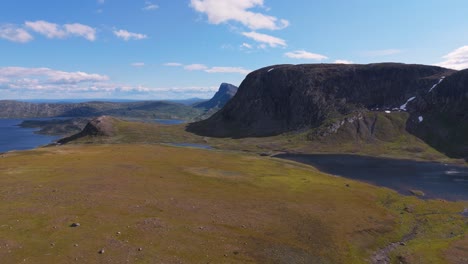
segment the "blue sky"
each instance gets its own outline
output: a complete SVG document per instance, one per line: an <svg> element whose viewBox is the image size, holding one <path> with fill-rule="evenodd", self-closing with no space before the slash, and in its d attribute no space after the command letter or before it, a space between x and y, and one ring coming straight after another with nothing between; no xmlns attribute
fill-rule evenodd
<svg viewBox="0 0 468 264"><path fill-rule="evenodd" d="M400 0L386 1L364 0L293 0L289 1L279 0L89 0L1 0L0 8L0 99L15 99L118 98L151 100L162 99L178 99L195 97L210 98L223 81L239 85L249 71L275 64L330 63L348 63L399 62L437 65L458 69L468 68L468 0Z"/></svg>

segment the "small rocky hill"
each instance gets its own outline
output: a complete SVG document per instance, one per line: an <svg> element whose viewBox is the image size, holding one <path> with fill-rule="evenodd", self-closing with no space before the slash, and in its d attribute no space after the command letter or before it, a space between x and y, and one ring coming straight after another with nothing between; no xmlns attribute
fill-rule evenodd
<svg viewBox="0 0 468 264"><path fill-rule="evenodd" d="M64 138L56 142L60 144L65 144L72 141L87 137L109 137L114 135L114 125L115 119L111 117L107 116L100 116L102 117L95 118L90 121L81 132L78 133L69 137Z"/></svg>

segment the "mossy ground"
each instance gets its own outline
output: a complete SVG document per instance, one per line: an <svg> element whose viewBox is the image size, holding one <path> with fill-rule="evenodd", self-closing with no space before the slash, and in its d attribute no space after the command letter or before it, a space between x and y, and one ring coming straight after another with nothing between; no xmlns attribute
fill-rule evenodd
<svg viewBox="0 0 468 264"><path fill-rule="evenodd" d="M466 257L468 222L460 213L467 206L466 202L425 201L400 195L390 190L355 181L323 174L311 167L296 163L237 152L214 151L143 144L118 144L60 146L5 154L0 159L0 258L2 263L296 263L364 263L375 250L400 239L416 228L417 234L408 244L394 252L396 258L403 258L414 263L460 263ZM74 222L80 222L80 227L69 227ZM120 123L118 129L125 129L125 123ZM105 254L98 254L99 249L105 249Z"/></svg>

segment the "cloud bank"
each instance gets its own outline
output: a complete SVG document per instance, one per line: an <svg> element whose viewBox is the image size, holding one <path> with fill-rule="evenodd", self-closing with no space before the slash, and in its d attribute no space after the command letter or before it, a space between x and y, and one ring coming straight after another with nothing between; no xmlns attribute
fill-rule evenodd
<svg viewBox="0 0 468 264"><path fill-rule="evenodd" d="M28 42L32 40L33 40L33 36L26 31L26 30L10 24L5 24L7 25L0 25L0 38L8 40L13 42L24 43Z"/></svg>
<svg viewBox="0 0 468 264"><path fill-rule="evenodd" d="M258 12L248 11L256 7L264 8L264 0L191 0L190 6L196 11L207 15L209 23L216 24L226 23L232 21L240 23L252 30L266 29L269 30L276 30L285 28L289 26L289 21L271 16Z"/></svg>
<svg viewBox="0 0 468 264"><path fill-rule="evenodd" d="M312 53L308 52L304 50L296 50L298 51L288 52L284 54L284 55L289 58L296 59L316 60L318 61L327 59L329 58L325 56L320 54Z"/></svg>
<svg viewBox="0 0 468 264"><path fill-rule="evenodd" d="M25 27L35 32L45 36L50 39L58 38L61 39L72 36L82 37L90 41L96 40L96 30L89 26L77 23L61 25L56 24L41 20L32 22L32 21L25 21Z"/></svg>
<svg viewBox="0 0 468 264"><path fill-rule="evenodd" d="M463 46L455 50L444 56L443 57L444 61L443 61L436 65L443 67L459 70L466 69L468 68L468 46Z"/></svg>
<svg viewBox="0 0 468 264"><path fill-rule="evenodd" d="M94 73L88 73L79 71L71 72L56 70L48 68L3 67L0 67L0 93L3 99L52 98L123 98L143 99L146 100L150 97L161 99L172 99L193 97L210 98L217 90L218 86L212 86L202 87L198 86L178 87L150 87L142 85L132 85L120 84L112 82L108 76ZM212 70L221 72L230 70L212 68Z"/></svg>

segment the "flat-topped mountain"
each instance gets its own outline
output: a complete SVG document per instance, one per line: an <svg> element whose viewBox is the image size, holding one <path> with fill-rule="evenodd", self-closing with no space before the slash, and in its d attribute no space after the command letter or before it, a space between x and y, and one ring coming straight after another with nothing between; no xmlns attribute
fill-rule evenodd
<svg viewBox="0 0 468 264"><path fill-rule="evenodd" d="M442 151L451 154L441 146L461 144L456 152L456 156L468 156L467 143L467 97L468 89L466 73L435 66L399 64L394 62L364 65L322 64L298 65L279 65L262 68L249 74L242 83L235 97L222 109L206 120L190 124L187 129L199 135L218 137L247 137L270 136L293 131L305 131L329 126L328 131L336 134L345 123L353 123L354 137L370 139L361 133L366 133L372 136L382 122L376 122L378 117L382 119L387 114L398 112L409 112L409 120L406 129L404 121L394 125L396 131L385 131L393 135L391 140L396 140L399 133L410 132L436 147L440 145ZM365 112L380 112L379 116L371 117Z"/></svg>
<svg viewBox="0 0 468 264"><path fill-rule="evenodd" d="M188 130L204 135L224 137L267 136L294 130L319 126L327 119L349 114L358 109L385 109L400 108L409 99L425 92L432 86L439 81L441 77L451 75L455 71L435 66L413 65L390 63L357 65L318 64L304 65L280 65L263 68L249 74L239 88L238 95L234 98L220 111L208 119L191 125Z"/></svg>

